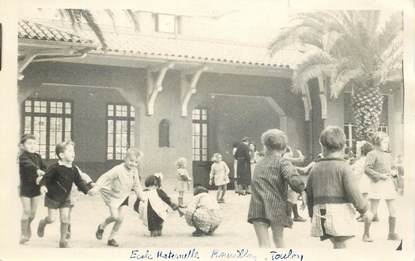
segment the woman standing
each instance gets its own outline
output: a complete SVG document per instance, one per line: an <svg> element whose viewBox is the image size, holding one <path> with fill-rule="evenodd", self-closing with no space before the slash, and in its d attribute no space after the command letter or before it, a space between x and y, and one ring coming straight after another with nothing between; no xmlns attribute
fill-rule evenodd
<svg viewBox="0 0 415 261"><path fill-rule="evenodd" d="M240 144L239 143L236 150L234 156L237 161L237 173L238 185L240 188L240 193L238 194L245 195L246 195L248 190L251 183L251 167L248 138L245 137Z"/></svg>

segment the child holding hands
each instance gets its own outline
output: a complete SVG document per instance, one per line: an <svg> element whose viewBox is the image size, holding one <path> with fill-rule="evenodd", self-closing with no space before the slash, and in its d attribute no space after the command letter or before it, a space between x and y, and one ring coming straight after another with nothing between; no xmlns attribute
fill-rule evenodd
<svg viewBox="0 0 415 261"><path fill-rule="evenodd" d="M169 209L177 210L180 208L171 201L170 197L167 195L161 187L162 177L162 173L157 173L149 176L145 180L145 185L146 189L144 190L145 200L143 204L138 198L134 206L135 211L139 213L141 219L150 232L150 237L158 237L162 235L163 224L167 217Z"/></svg>
<svg viewBox="0 0 415 261"><path fill-rule="evenodd" d="M266 151L265 156L257 163L251 184L252 192L248 215L248 222L252 224L258 239L259 247L266 248L270 248L269 233L269 228L271 228L275 246L279 248L284 247L283 232L285 227L291 227L293 223L288 211L287 194L289 185L295 192L300 193L304 190L305 185L295 168L289 160L283 157L286 150L288 139L283 131L276 129L270 129L262 134L261 139Z"/></svg>
<svg viewBox="0 0 415 261"><path fill-rule="evenodd" d="M310 172L307 185L307 201L309 214L312 219L312 224L311 235L322 240L330 239L334 248L345 248L347 240L355 236L352 228L356 223L354 216L355 212L355 208L361 213L366 223L370 222L372 217L367 203L363 198L359 190L359 186L348 163L344 158L344 150L346 139L344 132L341 128L333 126L329 126L320 133L320 143L322 147L322 155L324 156L315 163Z"/></svg>
<svg viewBox="0 0 415 261"><path fill-rule="evenodd" d="M134 148L127 149L127 151L124 162L114 167L107 172L100 176L96 183L95 187L92 189L95 191L99 191L104 201L108 208L110 215L100 224L98 226L96 233L96 238L101 241L105 229L109 224L114 223L112 230L107 242L107 246L118 247L119 245L115 238L123 222L125 212L128 207L129 195L132 189L140 200L144 201L143 193L139 178L138 171L141 162L142 152Z"/></svg>
<svg viewBox="0 0 415 261"><path fill-rule="evenodd" d="M66 141L56 145L56 154L58 157L59 161L48 169L39 184L41 187L40 189L42 193L46 193L45 198L45 205L48 209L48 216L40 221L39 223L37 232L39 237L43 237L46 225L51 224L55 218L57 210L59 210L60 216L60 236L59 247L64 248L69 247L68 242L67 235L69 223L69 213L72 204L70 194L73 182L85 194L93 195L88 186L83 181L77 168L73 163L75 156L74 143L70 141Z"/></svg>
<svg viewBox="0 0 415 261"><path fill-rule="evenodd" d="M21 231L20 244L24 244L29 241L31 234L31 223L35 217L40 198L40 188L37 181L45 174L46 166L40 155L36 153L36 139L34 135L30 134L25 134L21 139L20 144L22 151L19 157L20 191L20 197L23 209L23 214L21 220Z"/></svg>

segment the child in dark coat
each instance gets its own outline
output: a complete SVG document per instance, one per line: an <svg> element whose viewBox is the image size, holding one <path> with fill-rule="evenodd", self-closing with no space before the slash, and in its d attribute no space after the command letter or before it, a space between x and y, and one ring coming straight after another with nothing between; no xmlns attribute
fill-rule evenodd
<svg viewBox="0 0 415 261"><path fill-rule="evenodd" d="M68 240L67 236L69 223L70 222L69 217L70 209L72 205L70 193L72 188L73 182L85 194L89 194L90 189L84 181L83 181L78 169L73 163L75 156L74 147L74 143L69 141L56 144L56 154L59 159L58 163L51 166L40 181L41 191L42 193L46 193L45 198L45 205L48 209L48 216L41 220L40 220L37 233L39 237L43 237L46 225L54 222L57 210L59 210L61 223L60 230L60 238L59 247L64 248L68 247Z"/></svg>
<svg viewBox="0 0 415 261"><path fill-rule="evenodd" d="M170 198L161 188L162 174L157 172L156 174L149 176L145 180L145 184L144 197L145 201L143 204L138 198L134 205L134 210L138 212L145 226L147 226L151 237L157 237L162 235L163 224L167 217L169 209L178 210L178 206L172 202Z"/></svg>
<svg viewBox="0 0 415 261"><path fill-rule="evenodd" d="M329 126L324 129L320 135L320 143L322 147L323 158L317 161L312 168L308 179L307 188L307 201L309 214L312 219L312 224L311 235L315 237L320 237L321 240L329 239L333 244L333 248L345 248L347 240L355 236L352 227L357 224L355 220L355 208L361 214L366 223L371 221L372 215L369 210L368 204L361 195L357 181L348 162L344 158L344 151L346 140L345 134L341 128L334 126Z"/></svg>
<svg viewBox="0 0 415 261"><path fill-rule="evenodd" d="M29 241L31 234L31 223L35 217L38 204L40 200L40 188L37 183L37 180L44 175L46 169L46 165L39 154L35 153L36 147L36 139L34 135L30 134L25 134L22 138L20 144L22 151L19 157L19 163L20 185L19 189L21 202L23 207L23 214L21 220L21 233L20 244L24 244Z"/></svg>

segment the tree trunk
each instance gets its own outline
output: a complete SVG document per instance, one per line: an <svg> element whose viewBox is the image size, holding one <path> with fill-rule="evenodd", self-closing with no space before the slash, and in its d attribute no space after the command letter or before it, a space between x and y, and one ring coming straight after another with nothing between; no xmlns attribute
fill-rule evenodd
<svg viewBox="0 0 415 261"><path fill-rule="evenodd" d="M372 80L368 80L354 85L352 97L352 110L354 130L353 136L355 140L359 141L365 140L369 142L373 134L377 132L379 127L380 121L380 116L382 111L383 101L383 96L381 95L379 86L375 86Z"/></svg>

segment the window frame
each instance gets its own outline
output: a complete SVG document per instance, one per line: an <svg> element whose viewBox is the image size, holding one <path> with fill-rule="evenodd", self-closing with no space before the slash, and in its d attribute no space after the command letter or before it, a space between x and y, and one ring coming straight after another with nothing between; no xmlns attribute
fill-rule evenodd
<svg viewBox="0 0 415 261"><path fill-rule="evenodd" d="M127 103L107 103L105 111L106 118L105 127L106 125L105 140L105 157L106 161L122 161L123 155L121 151L121 159L116 159L116 124L117 120L120 121L127 121L127 145L126 149L127 149L135 145L131 143L132 134L137 135L135 130L136 126L136 120L135 122L137 112L134 106ZM112 158L109 158L109 152L108 154L109 145L108 141L109 135L108 130L109 132L109 120L113 120L113 129L112 148L113 146L112 153ZM127 116L116 116L116 106L127 106ZM113 107L113 115L109 117L109 107L111 104ZM131 108L134 108L134 116L131 116ZM134 129L132 133L131 122L134 122ZM135 142L135 137L133 137L133 138Z"/></svg>
<svg viewBox="0 0 415 261"><path fill-rule="evenodd" d="M208 108L204 107L197 107L192 110L192 161L204 162L209 161L209 115ZM200 133L199 134L199 142L200 146L196 149L199 151L199 155L197 159L195 159L195 150L193 142L194 137L196 136L193 132L193 128L194 124L198 124L199 126ZM203 124L206 124L206 147L203 147ZM195 110L199 110L199 119L194 119L193 116ZM206 112L206 119L202 119L202 111L205 110ZM206 150L206 159L203 159L203 150Z"/></svg>
<svg viewBox="0 0 415 261"><path fill-rule="evenodd" d="M170 148L171 146L170 136L171 128L171 124L170 120L166 119L162 119L159 124L158 128L159 148ZM163 138L161 134L162 128L163 127L164 127L167 126L167 133L162 133L165 134L168 136L164 137ZM166 144L162 144L162 140L163 142L166 137Z"/></svg>
<svg viewBox="0 0 415 261"><path fill-rule="evenodd" d="M179 26L179 20L180 22L179 16L172 14L159 13L155 13L153 14L154 22L154 32L162 34L172 35L176 35L180 33ZM160 17L171 17L173 20L173 31L170 31L160 30Z"/></svg>
<svg viewBox="0 0 415 261"><path fill-rule="evenodd" d="M31 117L30 129L30 133L35 135L38 140L41 137L37 137L34 133L34 117L46 117L46 144L45 157L41 157L46 160L54 160L58 158L56 156L52 158L50 157L51 153L50 149L51 127L51 118L58 118L62 119L62 140L65 141L66 123L66 119L70 119L71 123L70 132L70 140L73 140L74 118L74 101L70 99L61 99L39 98L31 98L29 97L22 102L21 107L21 129L20 131L22 135L25 134L26 121L26 117ZM51 102L62 102L62 113L51 113ZM46 112L35 112L35 102L46 102ZM26 112L26 102L31 100L31 112ZM71 107L69 115L66 112L66 103L70 103ZM40 146L38 151L36 152L40 154Z"/></svg>

